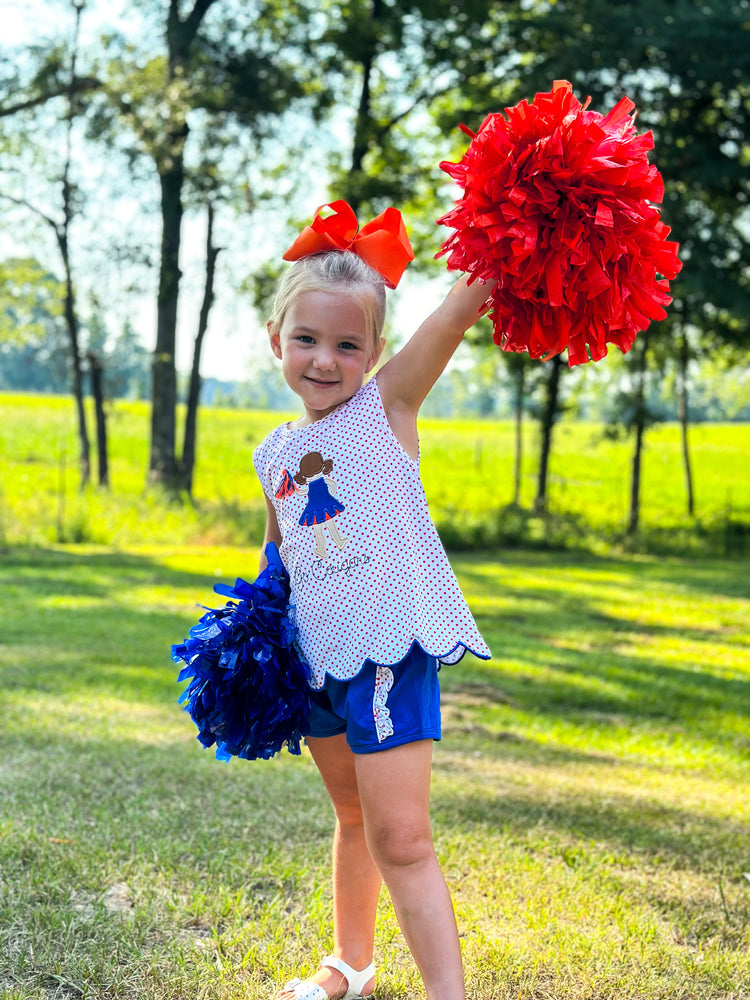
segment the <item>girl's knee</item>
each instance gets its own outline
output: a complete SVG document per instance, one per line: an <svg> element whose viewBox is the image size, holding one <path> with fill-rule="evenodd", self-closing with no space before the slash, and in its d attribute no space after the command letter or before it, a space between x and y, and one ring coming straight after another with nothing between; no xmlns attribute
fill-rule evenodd
<svg viewBox="0 0 750 1000"><path fill-rule="evenodd" d="M413 825L404 823L391 826L380 826L367 831L368 847L373 858L381 870L411 867L419 864L434 857L433 841L429 828L425 829L423 825Z"/></svg>
<svg viewBox="0 0 750 1000"><path fill-rule="evenodd" d="M357 793L349 795L341 795L333 800L334 811L339 825L343 830L363 827L364 822L361 803Z"/></svg>

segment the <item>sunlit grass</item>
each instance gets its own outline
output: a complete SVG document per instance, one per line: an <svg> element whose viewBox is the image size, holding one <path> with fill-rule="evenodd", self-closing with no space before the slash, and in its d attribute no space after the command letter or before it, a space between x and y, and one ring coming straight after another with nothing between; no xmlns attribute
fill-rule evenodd
<svg viewBox="0 0 750 1000"><path fill-rule="evenodd" d="M442 672L444 741L436 747L433 790L435 838L455 900L472 1000L746 1000L750 968L750 783L750 595L744 567L738 562L533 554L456 558L453 563L495 656L489 664L469 659ZM331 813L308 755L254 764L220 764L198 745L191 722L177 703L178 688L168 651L211 600L214 580L254 575L259 550L177 546L113 552L85 546L7 550L0 565L0 677L3 713L0 749L0 996L15 1000L62 998L266 998L290 975L311 970L330 946L329 845ZM423 995L384 893L377 925L378 1000L415 1000Z"/></svg>

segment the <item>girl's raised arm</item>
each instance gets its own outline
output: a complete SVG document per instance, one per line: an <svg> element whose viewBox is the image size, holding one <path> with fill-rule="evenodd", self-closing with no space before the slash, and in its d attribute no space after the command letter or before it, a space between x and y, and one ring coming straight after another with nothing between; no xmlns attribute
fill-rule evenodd
<svg viewBox="0 0 750 1000"><path fill-rule="evenodd" d="M402 438L401 429L411 438L410 428L412 421L416 426L416 415L425 397L443 371L462 339L464 334L480 316L484 305L492 291L493 285L475 281L469 286L467 276L463 275L451 290L442 303L421 325L401 350L385 364L378 374L378 384L385 409L394 431L408 451L413 451Z"/></svg>

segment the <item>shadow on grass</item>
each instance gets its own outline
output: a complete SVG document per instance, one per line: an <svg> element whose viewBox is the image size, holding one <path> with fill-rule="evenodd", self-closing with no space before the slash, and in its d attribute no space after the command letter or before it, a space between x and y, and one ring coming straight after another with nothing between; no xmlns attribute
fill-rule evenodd
<svg viewBox="0 0 750 1000"><path fill-rule="evenodd" d="M700 727L702 718L712 727L717 722L715 713L728 712L750 719L750 685L742 675L728 676L702 669L699 659L692 668L666 663L657 657L619 652L613 648L582 650L559 649L551 643L531 644L527 639L510 636L503 644L502 652L487 664L473 664L467 668L473 681L489 686L497 685L514 706L526 712L538 712L550 716L570 717L571 712L592 716L612 716L622 721L659 720ZM684 637L682 631L642 629L647 635ZM711 735L718 740L732 735L713 730ZM512 671L503 669L503 661L515 664Z"/></svg>
<svg viewBox="0 0 750 1000"><path fill-rule="evenodd" d="M18 788L31 815L44 802L44 815L65 814L75 829L82 800L106 827L135 844L149 825L177 822L162 818L166 810L192 831L190 855L209 853L215 824L261 833L263 843L300 845L311 836L310 822L324 845L330 828L329 810L317 782L304 791L311 770L260 763L250 767L221 766L189 739L172 743L168 732L153 747L138 727L142 707L179 714L176 666L170 662L170 644L182 640L191 621L167 608L120 602L118 596L141 587L174 588L180 605L185 595L204 599L213 581L205 575L167 567L147 555L27 550L7 553L2 560L4 625L0 640L4 687L15 696L12 724L0 737L3 743L30 746L36 774L26 778L31 795ZM551 613L522 618L506 630L496 618L486 623L504 637L490 664L469 661L444 672L446 696L472 694L465 734L457 724L457 766L466 768L466 781L437 788L436 806L464 825L491 831L531 829L541 825L698 865L706 865L712 846L728 850L747 834L741 823L694 815L690 809L650 802L634 811L632 798L594 788L589 796L514 795L479 786L464 755L474 749L487 760L518 759L553 767L579 763L609 765L619 762L602 754L503 735L502 713L523 712L549 727L564 719L580 725L634 727L650 721L659 731L701 734L719 748L737 737L716 727L719 712L750 716L746 682L716 672L687 669L614 648L610 638L636 629L646 635L705 640L701 629L641 625L602 615L592 603L560 590L526 588L513 596L518 605L543 603ZM133 724L133 739L107 734L107 720L80 714L80 732L74 731L81 700L90 699L95 714L98 699L119 698L126 725ZM584 631L589 622L598 646L585 654L554 645L573 615ZM285 789L295 797L295 813L304 812L306 822L279 823L284 809L259 805L253 795L275 797ZM70 734L63 739L54 729L55 715L45 720L32 714L39 693L55 695L47 700ZM594 565L632 576L632 563L597 560ZM476 568L474 584L491 593L492 582ZM537 560L540 571L561 566L558 557ZM8 757L7 766L23 770L23 754ZM483 729L487 705L499 715ZM64 603L70 597L88 599L70 609ZM471 560L463 561L462 576L472 576ZM30 713L20 729L25 703Z"/></svg>
<svg viewBox="0 0 750 1000"><path fill-rule="evenodd" d="M156 746L140 741L135 726L132 738L110 737L99 731L94 735L61 735L29 724L26 744L14 760L0 767L0 792L8 809L0 853L5 878L61 866L62 871L103 867L116 879L132 868L153 870L156 890L179 877L211 894L213 878L225 886L245 886L269 879L284 883L292 860L299 858L300 868L328 863L333 822L329 804L310 759L293 759L287 753L272 761L216 761L211 750L204 750L189 736ZM60 879L61 902L70 890ZM296 806L290 820L290 801Z"/></svg>
<svg viewBox="0 0 750 1000"><path fill-rule="evenodd" d="M0 788L7 783L5 798L15 820L18 837L6 836L4 852L6 873L11 855L22 868L54 855L79 854L81 849L93 856L109 855L113 864L130 863L135 856L157 858L160 869L188 867L201 882L211 872L231 883L262 877L266 866L281 866L302 852L307 863L326 865L333 823L329 804L311 761L285 755L271 762L220 762L190 738L154 746L131 739L71 735L65 739L31 725L27 733L31 747L9 769L0 774ZM581 752L565 754L519 742L507 746L453 736L448 748L441 748L435 770L433 806L437 828L477 834L490 851L520 839L540 843L552 836L589 841L616 856L627 853L651 862L700 871L738 871L747 845L747 824L736 818L710 816L682 806L608 786L606 777L586 791L531 781L526 788L498 785L473 770L467 746L480 747L483 764L497 764L502 776L503 760L549 766L614 765L600 755Z"/></svg>
<svg viewBox="0 0 750 1000"><path fill-rule="evenodd" d="M544 839L545 832L591 842L616 855L635 854L648 861L701 871L721 871L728 866L739 879L738 865L747 844L748 828L741 820L697 814L695 810L628 795L602 785L587 794L562 790L556 795L536 795L532 789L526 795L507 789L498 790L488 785L480 789L473 781L458 794L446 790L437 781L432 801L439 824L454 823L465 831L476 830L489 843L522 837L534 840ZM444 769L461 768L461 762L451 763L449 754Z"/></svg>
<svg viewBox="0 0 750 1000"><path fill-rule="evenodd" d="M611 718L622 724L661 719L673 724L714 725L714 714L728 709L744 718L750 717L750 698L746 677L702 669L701 646L724 636L721 628L696 628L685 622L670 626L625 620L598 610L595 579L590 600L579 591L568 594L564 587L513 587L513 609L501 615L477 614L478 625L493 639L495 658L489 663L468 662L458 677L500 692L520 710L554 717ZM148 555L129 553L28 549L8 551L2 560L4 619L0 648L6 647L5 686L63 693L101 691L140 702L159 701L179 694L169 646L182 640L201 612L197 600L223 604L210 590L215 578L166 566ZM720 582L720 567L669 565L649 561L647 575L681 588L692 585L709 588ZM191 617L159 606L136 606L120 599L138 588L173 589L178 607L189 593ZM652 640L661 648L687 641L696 647L696 660L690 667L666 662L655 655L628 648L638 640ZM584 565L621 581L634 579L632 562L586 558ZM461 575L477 589L487 592L494 582L482 569L487 560L462 559ZM582 562L538 557L534 561L541 572ZM567 648L560 635L570 638L570 622L576 622L584 648ZM732 593L748 586L740 572L725 589ZM711 732L717 740L733 739L733 733ZM453 670L444 673L448 689L453 682ZM526 558L517 561L528 570Z"/></svg>
<svg viewBox="0 0 750 1000"><path fill-rule="evenodd" d="M717 743L750 746L750 740L716 724L721 714L743 720L750 718L750 689L746 667L750 659L746 622L739 607L712 617L704 596L698 624L692 622L685 590L716 596L717 590L737 599L750 593L745 571L740 567L694 565L601 559L543 558L514 560L526 579L538 571L540 586L515 581L505 594L498 590L497 612L478 610L477 623L493 649L492 662L467 661L457 682L468 681L501 691L504 699L521 711L544 716L547 720L602 721L622 726L659 721L674 727L684 726L708 736ZM491 588L498 579L487 572L488 560L463 559L459 573L479 598L493 604ZM648 604L663 599L676 601L675 624L651 620ZM647 614L618 613L603 609L641 601ZM444 682L450 691L454 674L446 669Z"/></svg>
<svg viewBox="0 0 750 1000"><path fill-rule="evenodd" d="M75 696L97 692L137 703L155 703L177 700L179 667L171 661L171 644L181 642L203 612L199 600L220 607L225 601L211 592L216 577L172 568L149 556L115 552L78 553L67 550L24 549L7 552L0 563L2 587L3 628L0 637L0 660L3 664L3 685L6 690L19 689ZM173 605L187 608L183 614L151 602L135 607L128 599L140 587L146 593L153 587L174 591Z"/></svg>
<svg viewBox="0 0 750 1000"><path fill-rule="evenodd" d="M74 548L58 549L24 548L10 548L0 554L0 576L5 592L9 586L27 587L29 599L47 594L97 596L108 596L133 584L144 585L151 583L181 588L195 586L196 590L205 589L207 578L205 574L187 572L166 566L157 559L141 554L115 551L77 552Z"/></svg>
<svg viewBox="0 0 750 1000"><path fill-rule="evenodd" d="M33 870L103 866L115 874L132 869L152 869L158 884L186 879L196 891L214 892L217 886L239 889L264 885L292 897L300 895L296 882L303 876L308 883L326 879L333 818L321 784L309 759L219 763L189 739L154 747L126 739L72 737L63 741L51 732L30 733L32 748L8 769L0 769L0 787L14 821L4 834L3 867L7 879L33 877ZM649 870L655 865L701 873L730 871L738 879L747 845L747 826L739 819L719 817L608 786L606 776L583 792L532 780L525 789L496 783L475 772L466 745L480 747L484 764L496 762L501 776L505 753L509 760L567 766L570 762L606 764L599 756L578 753L563 761L558 754L518 744L491 747L484 741L458 739L438 754L432 798L436 826L446 838L453 829L484 845L484 850L501 853L507 845L554 854L572 841L584 842L589 865L601 856L607 866ZM60 878L61 904L69 890Z"/></svg>
<svg viewBox="0 0 750 1000"><path fill-rule="evenodd" d="M673 556L661 557L635 554L631 559L585 552L544 552L500 549L485 551L480 554L472 552L451 552L451 562L460 568L460 578L480 584L486 583L486 575L480 568L489 564L499 567L519 567L524 570L532 570L537 566L541 574L547 569L589 569L595 573L617 574L631 579L636 570L645 582L661 583L682 592L694 591L707 595L746 599L750 598L750 578L746 561L723 559L689 559Z"/></svg>

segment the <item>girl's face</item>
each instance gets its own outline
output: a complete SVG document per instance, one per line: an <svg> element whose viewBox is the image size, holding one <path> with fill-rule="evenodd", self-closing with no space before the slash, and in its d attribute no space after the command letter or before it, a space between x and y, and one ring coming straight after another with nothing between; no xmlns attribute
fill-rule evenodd
<svg viewBox="0 0 750 1000"><path fill-rule="evenodd" d="M309 290L299 294L286 312L279 331L271 334L271 346L274 353L282 362L282 370L287 383L303 402L307 423L320 419L354 395L362 385L365 374L372 370L382 352L383 340L376 347L367 332L365 316L358 304L347 293Z"/></svg>

